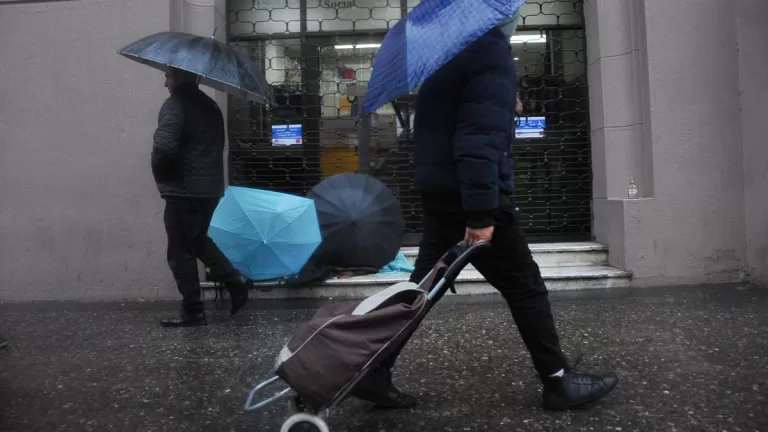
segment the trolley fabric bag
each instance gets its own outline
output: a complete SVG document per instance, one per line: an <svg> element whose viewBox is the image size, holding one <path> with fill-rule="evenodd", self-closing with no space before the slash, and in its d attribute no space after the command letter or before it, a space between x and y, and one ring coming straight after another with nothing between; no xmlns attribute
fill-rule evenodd
<svg viewBox="0 0 768 432"><path fill-rule="evenodd" d="M361 373L367 372L372 364L390 353L410 335L412 329L419 325L428 310L427 292L410 282L400 282L362 301L353 301L328 305L318 310L311 319L298 330L280 352L275 366L276 374L286 382L299 394L308 405L318 408L327 406L349 385L356 383Z"/></svg>

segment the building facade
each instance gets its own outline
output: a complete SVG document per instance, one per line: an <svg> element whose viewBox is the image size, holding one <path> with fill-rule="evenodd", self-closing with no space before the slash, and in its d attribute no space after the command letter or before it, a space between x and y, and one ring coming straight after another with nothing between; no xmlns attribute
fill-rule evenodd
<svg viewBox="0 0 768 432"><path fill-rule="evenodd" d="M419 202L408 178L412 172L408 137L414 97L406 96L377 112L368 123L355 121L375 53L387 30L417 4L417 0L91 0L36 2L24 0L0 0L0 189L4 203L0 209L0 269L5 277L0 289L0 301L150 299L176 296L166 263L161 201L153 185L148 158L157 112L166 94L161 73L116 56L116 49L147 34L170 29L212 36L237 46L261 64L279 99L269 110L209 91L226 112L229 129L229 182L302 194L325 176L346 171L365 171L387 183L401 200L408 223L407 244L418 241ZM759 122L768 114L768 27L768 4L760 0L528 0L510 50L518 65L520 96L527 110L513 149L517 172L516 198L524 214L524 228L532 240L550 242L592 239L609 246L611 265L632 272L635 286L751 281L768 284L768 152ZM274 141L273 128L301 125L300 144ZM628 199L630 178L638 186L638 199Z"/></svg>
<svg viewBox="0 0 768 432"><path fill-rule="evenodd" d="M280 0L237 0L228 2L227 20L229 40L264 68L267 79L277 92L277 105L270 110L230 98L230 178L233 184L304 194L324 177L346 171L366 172L385 182L400 200L407 223L406 246L418 245L422 204L412 185L413 164L410 137L414 95L403 96L397 102L400 118L393 106L383 106L370 118L358 123L357 109L362 103L375 56L386 32L418 4L418 0L358 0L351 2ZM591 232L591 198L589 113L586 53L582 0L530 1L523 8L517 33L509 43L519 71L519 93L527 113L518 121L520 136L515 142L512 157L518 170L516 201L520 204L525 232L535 241L562 241L589 240ZM272 130L292 124L302 132L300 142L272 141Z"/></svg>

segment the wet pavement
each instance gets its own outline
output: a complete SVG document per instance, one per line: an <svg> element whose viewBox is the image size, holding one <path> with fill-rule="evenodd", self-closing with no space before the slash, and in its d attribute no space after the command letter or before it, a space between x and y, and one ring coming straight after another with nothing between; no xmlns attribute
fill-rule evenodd
<svg viewBox="0 0 768 432"><path fill-rule="evenodd" d="M553 414L541 410L536 376L503 302L498 297L448 298L432 312L400 360L396 383L420 397L420 405L411 411L391 412L376 410L359 401L348 401L328 419L332 431L451 431L768 431L768 290L736 286L553 294L553 307L566 351L571 355L584 354L580 370L617 370L622 380L612 396L588 410ZM250 386L267 377L279 349L296 327L308 318L316 304L271 302L250 308L231 320L224 311L209 310L208 328L166 330L157 326L157 318L177 308L173 303L116 304L44 304L0 305L0 330L12 341L8 348L0 350L0 431L278 431L288 412L284 404L256 413L242 411Z"/></svg>

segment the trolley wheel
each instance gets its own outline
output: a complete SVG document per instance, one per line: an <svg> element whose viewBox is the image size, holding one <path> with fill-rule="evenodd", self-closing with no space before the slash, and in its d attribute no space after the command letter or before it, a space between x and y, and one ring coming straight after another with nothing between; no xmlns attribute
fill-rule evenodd
<svg viewBox="0 0 768 432"><path fill-rule="evenodd" d="M330 432L324 420L319 417L305 413L300 413L292 415L282 426L281 432Z"/></svg>

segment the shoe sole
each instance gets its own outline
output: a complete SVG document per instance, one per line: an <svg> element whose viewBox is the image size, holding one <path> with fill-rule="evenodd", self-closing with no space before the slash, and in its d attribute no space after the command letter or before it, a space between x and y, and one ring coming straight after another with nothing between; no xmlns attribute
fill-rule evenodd
<svg viewBox="0 0 768 432"><path fill-rule="evenodd" d="M0 348L3 348L7 346L9 342L7 341L3 341L1 342L0 343Z"/></svg>
<svg viewBox="0 0 768 432"><path fill-rule="evenodd" d="M417 405L417 401L411 404L404 404L400 405L391 403L381 399L364 394L354 394L351 396L374 405L374 408L382 410L390 410L407 409L415 407Z"/></svg>
<svg viewBox="0 0 768 432"><path fill-rule="evenodd" d="M165 328L177 328L196 327L207 326L207 322L199 323L176 324L166 323L162 323L161 321L161 326Z"/></svg>
<svg viewBox="0 0 768 432"><path fill-rule="evenodd" d="M381 410L398 410L415 408L417 406L417 402L412 404L406 405L396 405L378 404L374 404L374 409Z"/></svg>
<svg viewBox="0 0 768 432"><path fill-rule="evenodd" d="M379 403L373 400L367 399L361 399L367 402L373 404L374 409L381 410L397 410L408 409L416 407L417 403L410 404L404 405L391 404L387 403Z"/></svg>
<svg viewBox="0 0 768 432"><path fill-rule="evenodd" d="M594 398L576 404L568 405L556 405L544 403L543 408L550 411L561 411L583 409L588 407L594 404L609 395L618 385L619 381L617 380L615 384L609 388L606 392Z"/></svg>

